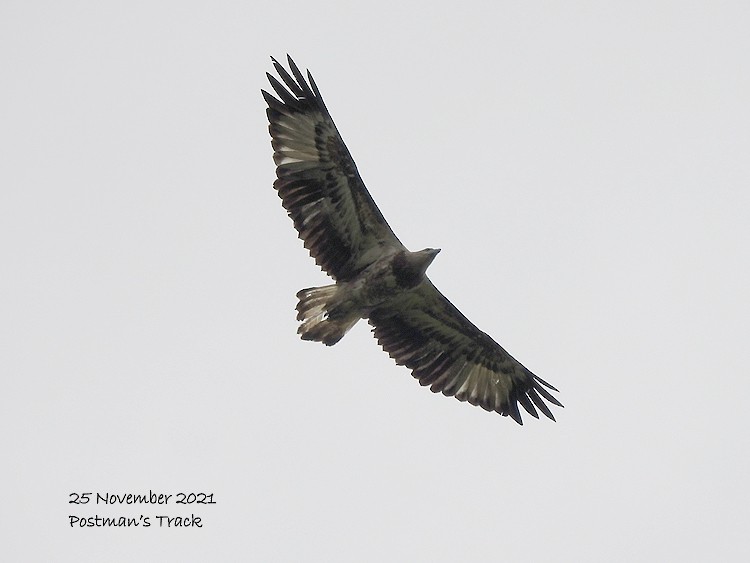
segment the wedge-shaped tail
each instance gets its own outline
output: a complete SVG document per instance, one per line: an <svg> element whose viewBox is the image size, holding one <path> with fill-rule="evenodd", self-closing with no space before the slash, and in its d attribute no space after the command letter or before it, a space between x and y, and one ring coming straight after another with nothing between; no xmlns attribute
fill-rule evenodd
<svg viewBox="0 0 750 563"><path fill-rule="evenodd" d="M321 287L301 289L296 295L299 300L296 308L298 312L297 319L302 322L297 331L303 340L318 341L330 346L338 342L356 323L360 317L355 312L344 315L336 315L334 307L334 300L339 288L334 284Z"/></svg>

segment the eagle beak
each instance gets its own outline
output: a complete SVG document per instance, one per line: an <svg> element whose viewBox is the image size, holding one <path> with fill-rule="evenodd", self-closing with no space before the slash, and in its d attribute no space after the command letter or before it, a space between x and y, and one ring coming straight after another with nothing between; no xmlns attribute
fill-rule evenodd
<svg viewBox="0 0 750 563"><path fill-rule="evenodd" d="M424 273L440 251L440 249L427 248L415 254L419 255L422 263L421 267L422 275Z"/></svg>

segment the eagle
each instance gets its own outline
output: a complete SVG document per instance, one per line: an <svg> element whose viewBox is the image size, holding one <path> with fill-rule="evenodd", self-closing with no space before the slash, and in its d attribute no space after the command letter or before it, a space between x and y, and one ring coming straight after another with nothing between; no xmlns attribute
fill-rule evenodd
<svg viewBox="0 0 750 563"><path fill-rule="evenodd" d="M305 77L289 55L289 72L273 56L271 60L279 78L265 73L276 96L261 89L266 104L277 179L273 185L305 246L315 261L336 283L298 291L297 317L301 339L334 345L361 319L367 319L379 344L397 364L406 366L423 387L503 415L523 424L519 404L532 416L539 419L537 409L554 422L548 403L563 406L550 392L558 390L528 370L495 341L466 318L432 283L425 272L440 250L429 248L412 253L397 238L369 193L309 71Z"/></svg>

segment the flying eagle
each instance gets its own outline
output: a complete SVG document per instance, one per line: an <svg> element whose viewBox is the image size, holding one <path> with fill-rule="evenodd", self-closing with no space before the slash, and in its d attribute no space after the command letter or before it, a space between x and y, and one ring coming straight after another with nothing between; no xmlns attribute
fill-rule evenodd
<svg viewBox="0 0 750 563"><path fill-rule="evenodd" d="M514 419L522 425L518 404L537 419L538 410L554 421L554 416L543 399L562 408L562 404L549 392L557 390L523 366L490 337L472 323L433 285L425 273L440 249L411 252L397 239L365 186L309 71L306 79L289 56L290 73L272 57L273 64L283 84L268 72L267 76L278 98L264 91L277 176L274 185L305 246L320 267L335 280L336 284L300 290L297 294L300 338L334 345L362 318L367 318L380 345L400 365L405 365L424 387Z"/></svg>

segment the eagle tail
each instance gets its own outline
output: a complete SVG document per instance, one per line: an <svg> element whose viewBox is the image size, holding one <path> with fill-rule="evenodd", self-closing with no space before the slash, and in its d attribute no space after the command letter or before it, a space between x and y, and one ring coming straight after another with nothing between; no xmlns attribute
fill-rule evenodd
<svg viewBox="0 0 750 563"><path fill-rule="evenodd" d="M360 319L359 315L331 316L331 308L338 289L336 284L320 287L303 289L297 293L298 303L296 307L298 320L303 321L297 331L303 340L316 341L321 342L328 346L335 345L354 325Z"/></svg>

